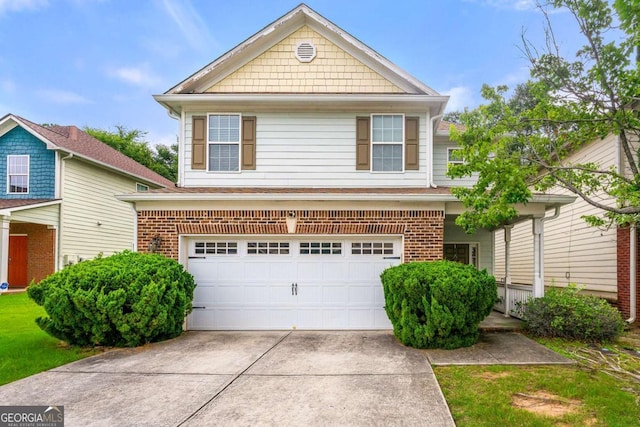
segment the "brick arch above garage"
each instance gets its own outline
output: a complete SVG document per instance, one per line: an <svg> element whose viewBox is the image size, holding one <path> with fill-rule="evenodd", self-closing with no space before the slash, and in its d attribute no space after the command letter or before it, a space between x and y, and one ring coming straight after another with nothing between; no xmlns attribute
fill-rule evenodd
<svg viewBox="0 0 640 427"><path fill-rule="evenodd" d="M178 259L179 236L184 234L195 235L297 235L395 235L404 237L404 261L421 261L441 259L444 233L444 212L439 210L247 210L139 210L138 215L138 249L144 253L154 237L159 236L162 240L159 252L171 258ZM296 215L297 225L295 233L287 233L286 219L292 212Z"/></svg>

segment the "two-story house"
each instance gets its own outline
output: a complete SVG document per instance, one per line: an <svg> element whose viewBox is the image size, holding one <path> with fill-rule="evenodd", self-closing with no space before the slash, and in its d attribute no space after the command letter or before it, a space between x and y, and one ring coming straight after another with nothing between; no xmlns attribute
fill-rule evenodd
<svg viewBox="0 0 640 427"><path fill-rule="evenodd" d="M135 248L135 213L130 204L117 200L114 195L126 192L141 191L172 186L173 183L73 126L41 126L16 115L8 114L0 119L0 282L8 282L11 287L27 286L32 280L38 281L66 265L102 254L106 256L118 251Z"/></svg>
<svg viewBox="0 0 640 427"><path fill-rule="evenodd" d="M486 229L469 236L453 223L463 208L449 190L452 181L444 175L449 162L460 161L455 144L448 139L448 125L440 121L448 100L303 3L155 99L179 122L179 181L175 187L123 196L119 199L134 203L138 216L138 246L145 249L155 237L160 252L179 260L196 278L194 309L187 322L188 329L370 329L389 328L379 276L383 269L403 262L449 258L493 270L493 234ZM540 195L520 210L523 216L543 217L548 210L574 199Z"/></svg>

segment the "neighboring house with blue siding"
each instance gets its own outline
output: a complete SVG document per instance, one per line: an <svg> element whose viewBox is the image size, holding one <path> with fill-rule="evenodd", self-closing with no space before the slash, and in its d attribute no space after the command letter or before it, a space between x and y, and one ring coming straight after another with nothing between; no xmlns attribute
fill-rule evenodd
<svg viewBox="0 0 640 427"><path fill-rule="evenodd" d="M10 286L25 286L33 280L38 281L67 264L94 257L100 253L107 255L126 249L135 249L135 214L129 204L117 200L113 195L173 186L173 183L73 126L41 126L15 115L9 114L0 119L0 282L8 282Z"/></svg>

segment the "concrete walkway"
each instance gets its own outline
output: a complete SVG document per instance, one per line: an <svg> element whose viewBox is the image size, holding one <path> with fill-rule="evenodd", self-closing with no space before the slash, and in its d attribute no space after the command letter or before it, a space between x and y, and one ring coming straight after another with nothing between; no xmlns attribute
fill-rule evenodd
<svg viewBox="0 0 640 427"><path fill-rule="evenodd" d="M82 360L0 387L3 405L64 405L66 426L157 426L256 425L300 426L315 425L387 425L455 426L452 417L424 352L402 346L389 331L333 331L311 332L188 332L176 339L133 349L116 350Z"/></svg>
<svg viewBox="0 0 640 427"><path fill-rule="evenodd" d="M481 332L480 339L478 343L470 347L448 350L433 349L424 350L430 363L435 366L458 365L539 365L564 364L575 364L575 361L568 359L553 351L518 333L510 332Z"/></svg>

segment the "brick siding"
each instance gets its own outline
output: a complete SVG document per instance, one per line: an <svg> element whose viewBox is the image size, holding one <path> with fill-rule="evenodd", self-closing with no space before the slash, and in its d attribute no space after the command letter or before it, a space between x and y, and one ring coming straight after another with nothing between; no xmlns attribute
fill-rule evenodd
<svg viewBox="0 0 640 427"><path fill-rule="evenodd" d="M33 280L37 282L43 279L54 272L55 264L54 254L55 242L55 231L48 229L46 225L23 223L10 223L10 234L27 234L27 270L28 284Z"/></svg>
<svg viewBox="0 0 640 427"><path fill-rule="evenodd" d="M618 228L617 233L617 257L618 297L618 308L622 312L624 319L629 318L630 314L630 233L629 228ZM636 239L637 243L636 256L640 260L640 239ZM636 307L640 308L640 293L636 293ZM640 283L640 271L636 271L636 283Z"/></svg>
<svg viewBox="0 0 640 427"><path fill-rule="evenodd" d="M419 210L404 210L400 211L380 210L298 210L294 211L297 220L296 234L347 235L369 234L384 235L404 235L404 261L421 261L442 259L444 227L444 215L443 211ZM227 234L232 235L243 234L280 235L287 234L286 219L292 211L284 210L150 210L138 212L138 250L145 253L152 239L157 235L163 240L159 252L174 259L178 259L178 235L183 234Z"/></svg>

